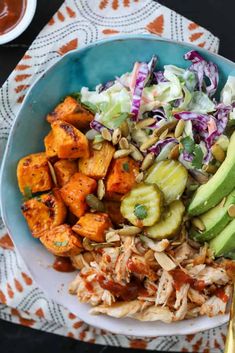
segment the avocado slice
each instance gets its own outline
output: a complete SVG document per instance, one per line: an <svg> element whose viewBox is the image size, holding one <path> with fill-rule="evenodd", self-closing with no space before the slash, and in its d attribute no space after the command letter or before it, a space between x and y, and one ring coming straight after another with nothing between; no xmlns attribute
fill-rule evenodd
<svg viewBox="0 0 235 353"><path fill-rule="evenodd" d="M235 185L235 131L231 136L226 158L217 171L210 179L207 183L200 186L195 193L193 198L188 208L188 214L193 216L201 214L205 212L211 208L215 206L226 196L234 189Z"/></svg>
<svg viewBox="0 0 235 353"><path fill-rule="evenodd" d="M204 242L212 239L223 230L226 226L232 219L229 215L228 213L228 209L230 205L235 204L235 190L233 190L228 196L224 206L221 206L221 204L219 204L205 213L203 214L199 217L203 223L205 227L205 231L201 232L199 232L194 229L191 230L190 235L193 238L197 241L202 242Z"/></svg>
<svg viewBox="0 0 235 353"><path fill-rule="evenodd" d="M210 241L209 245L212 250L213 250L216 257L221 256L225 254L231 253L235 248L235 219L234 219L224 228L222 232L213 239Z"/></svg>

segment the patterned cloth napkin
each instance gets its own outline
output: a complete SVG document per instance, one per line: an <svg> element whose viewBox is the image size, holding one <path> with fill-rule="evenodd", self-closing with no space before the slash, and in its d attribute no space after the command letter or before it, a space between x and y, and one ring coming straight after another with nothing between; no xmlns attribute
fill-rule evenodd
<svg viewBox="0 0 235 353"><path fill-rule="evenodd" d="M218 52L219 40L208 31L167 8L152 0L67 0L38 36L3 86L0 91L0 161L4 150L10 128L19 110L25 95L32 84L53 62L69 51L80 47L85 44L120 33L151 33L171 39L195 44L214 52ZM90 342L107 345L168 351L215 353L222 352L224 343L226 330L225 326L198 334L185 336L158 337L145 339L141 339L114 334L88 326L65 308L49 299L37 286L28 273L22 260L13 245L2 223L0 235L0 318L38 329Z"/></svg>

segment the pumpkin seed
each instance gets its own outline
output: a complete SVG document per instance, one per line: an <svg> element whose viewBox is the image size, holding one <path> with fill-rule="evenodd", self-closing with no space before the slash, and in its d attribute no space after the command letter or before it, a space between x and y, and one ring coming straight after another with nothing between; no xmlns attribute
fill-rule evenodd
<svg viewBox="0 0 235 353"><path fill-rule="evenodd" d="M159 137L167 128L169 132L170 131L176 126L177 122L178 121L172 121L167 123L166 123L162 126L157 129L156 128L153 132L153 135Z"/></svg>
<svg viewBox="0 0 235 353"><path fill-rule="evenodd" d="M235 205L230 205L228 208L228 213L230 217L235 218Z"/></svg>
<svg viewBox="0 0 235 353"><path fill-rule="evenodd" d="M147 154L144 159L142 163L140 168L141 168L142 171L144 171L150 167L153 163L155 159L155 154L152 152L151 152Z"/></svg>
<svg viewBox="0 0 235 353"><path fill-rule="evenodd" d="M112 141L113 145L115 145L120 141L121 137L121 130L118 128L114 130L112 137Z"/></svg>
<svg viewBox="0 0 235 353"><path fill-rule="evenodd" d="M219 167L214 166L216 165L209 164L208 165L204 165L202 168L204 171L210 174L215 174L218 168Z"/></svg>
<svg viewBox="0 0 235 353"><path fill-rule="evenodd" d="M167 135L169 130L167 128L166 130L162 132L163 133L159 136L159 140L164 140L165 139Z"/></svg>
<svg viewBox="0 0 235 353"><path fill-rule="evenodd" d="M205 226L203 222L202 222L200 218L196 217L193 217L191 221L194 226L201 231L204 231L205 230Z"/></svg>
<svg viewBox="0 0 235 353"><path fill-rule="evenodd" d="M144 173L142 172L141 172L136 176L135 180L138 184L139 183L142 181L144 177Z"/></svg>
<svg viewBox="0 0 235 353"><path fill-rule="evenodd" d="M224 161L225 157L225 153L224 151L219 144L215 143L211 148L211 149L213 155L216 160L222 163Z"/></svg>
<svg viewBox="0 0 235 353"><path fill-rule="evenodd" d="M175 138L179 138L182 134L184 130L185 126L185 121L183 120L179 120L176 126L175 131Z"/></svg>
<svg viewBox="0 0 235 353"><path fill-rule="evenodd" d="M97 195L99 200L102 200L105 194L105 185L103 180L101 179L99 179L98 182L97 191Z"/></svg>
<svg viewBox="0 0 235 353"><path fill-rule="evenodd" d="M122 150L118 150L114 153L113 158L116 159L128 156L131 152L131 150L129 149L120 149Z"/></svg>
<svg viewBox="0 0 235 353"><path fill-rule="evenodd" d="M112 136L110 132L107 128L102 128L101 130L101 134L104 139L108 141L111 141L112 140Z"/></svg>
<svg viewBox="0 0 235 353"><path fill-rule="evenodd" d="M55 185L56 187L58 184L56 174L54 168L50 162L48 160L48 165L50 172L53 182Z"/></svg>
<svg viewBox="0 0 235 353"><path fill-rule="evenodd" d="M179 144L178 144L174 146L170 152L168 156L169 159L172 159L177 160L179 156Z"/></svg>
<svg viewBox="0 0 235 353"><path fill-rule="evenodd" d="M96 143L94 144L93 142L92 147L93 150L98 150L98 151L102 149L102 143Z"/></svg>
<svg viewBox="0 0 235 353"><path fill-rule="evenodd" d="M119 142L119 147L122 149L129 149L129 143L126 137L122 137Z"/></svg>
<svg viewBox="0 0 235 353"><path fill-rule="evenodd" d="M130 148L132 152L131 153L131 157L136 161L142 161L144 157L143 156L139 150L134 145L130 144Z"/></svg>
<svg viewBox="0 0 235 353"><path fill-rule="evenodd" d="M141 128L139 129L147 127L155 123L157 121L153 118L147 118L145 119L144 119L140 121L137 123L136 124L136 128Z"/></svg>
<svg viewBox="0 0 235 353"><path fill-rule="evenodd" d="M121 124L120 128L122 136L127 137L129 134L129 127L127 122L125 121Z"/></svg>
<svg viewBox="0 0 235 353"><path fill-rule="evenodd" d="M88 194L86 197L86 202L90 208L91 208L96 211L103 212L105 211L105 209L104 205L96 196L92 194Z"/></svg>
<svg viewBox="0 0 235 353"><path fill-rule="evenodd" d="M145 151L153 145L158 141L158 137L156 136L152 136L154 137L151 137L145 142L140 146L140 151L144 152Z"/></svg>
<svg viewBox="0 0 235 353"><path fill-rule="evenodd" d="M141 228L134 226L127 226L121 229L118 229L117 232L120 236L126 236L135 235L139 234L142 230Z"/></svg>

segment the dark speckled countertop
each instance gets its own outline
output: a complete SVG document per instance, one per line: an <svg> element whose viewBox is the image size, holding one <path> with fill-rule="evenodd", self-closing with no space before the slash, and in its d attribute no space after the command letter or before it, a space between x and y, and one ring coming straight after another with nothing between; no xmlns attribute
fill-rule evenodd
<svg viewBox="0 0 235 353"><path fill-rule="evenodd" d="M0 351L7 353L54 353L76 352L83 353L110 353L133 352L133 350L94 345L39 331L34 330L6 322L0 320ZM220 47L220 54L230 59L235 61L235 1L233 0L170 0L161 0L160 3L169 7L205 27L211 31L220 38L221 42ZM30 26L22 35L12 42L4 45L0 46L0 86L2 85L30 45L33 40L50 18L63 2L63 0L38 0L37 10L34 18Z"/></svg>

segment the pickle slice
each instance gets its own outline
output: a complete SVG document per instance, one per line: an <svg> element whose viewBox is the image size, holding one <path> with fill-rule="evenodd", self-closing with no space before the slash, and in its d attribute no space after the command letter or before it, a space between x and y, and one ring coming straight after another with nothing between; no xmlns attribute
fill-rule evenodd
<svg viewBox="0 0 235 353"><path fill-rule="evenodd" d="M156 184L163 193L166 203L169 204L173 201L179 199L183 193L187 183L188 173L186 169L180 162L173 160L163 160L165 161L156 162L150 169L145 180L147 183Z"/></svg>
<svg viewBox="0 0 235 353"><path fill-rule="evenodd" d="M152 226L145 229L146 232L148 237L161 240L161 239L166 238L171 238L175 236L179 230L182 220L185 209L184 204L179 200L175 200L169 205L168 210L165 211L162 216L160 221L156 223Z"/></svg>
<svg viewBox="0 0 235 353"><path fill-rule="evenodd" d="M146 226L150 226L157 222L160 218L163 201L163 197L161 192L157 186L153 184L140 183L140 184L133 188L122 200L120 209L122 214L124 218L128 219L133 225L140 227Z"/></svg>

